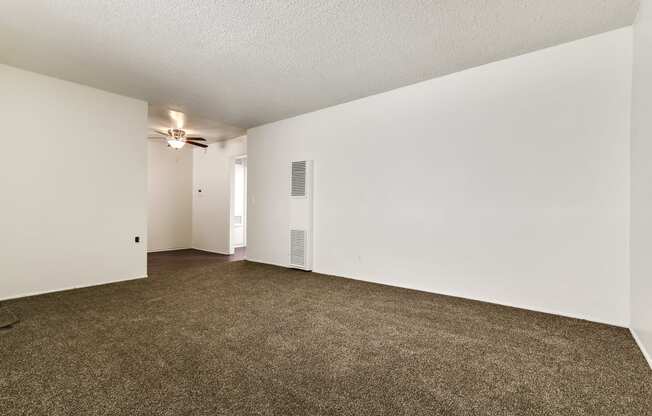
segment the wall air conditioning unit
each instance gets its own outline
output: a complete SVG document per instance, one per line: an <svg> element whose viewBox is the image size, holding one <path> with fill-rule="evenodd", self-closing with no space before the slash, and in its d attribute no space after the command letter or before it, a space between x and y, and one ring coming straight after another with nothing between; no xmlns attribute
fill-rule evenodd
<svg viewBox="0 0 652 416"><path fill-rule="evenodd" d="M313 161L296 161L291 163L290 182L290 216L289 239L289 263L290 267L304 270L312 270L313 248Z"/></svg>

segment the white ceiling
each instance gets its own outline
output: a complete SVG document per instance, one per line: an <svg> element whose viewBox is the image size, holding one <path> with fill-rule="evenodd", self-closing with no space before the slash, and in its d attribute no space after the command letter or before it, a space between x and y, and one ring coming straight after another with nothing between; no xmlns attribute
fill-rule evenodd
<svg viewBox="0 0 652 416"><path fill-rule="evenodd" d="M639 0L253 0L202 1L198 0L1 0L0 5L0 62L149 101L154 105L172 108L245 128L307 112L530 51L629 25L633 22Z"/></svg>

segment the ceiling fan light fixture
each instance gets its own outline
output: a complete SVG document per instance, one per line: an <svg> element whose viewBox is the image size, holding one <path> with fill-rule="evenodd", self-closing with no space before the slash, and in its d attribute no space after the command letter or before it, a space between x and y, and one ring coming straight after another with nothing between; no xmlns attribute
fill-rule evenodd
<svg viewBox="0 0 652 416"><path fill-rule="evenodd" d="M173 138L172 138L168 140L168 142L169 146L175 149L180 149L184 147L185 143L185 141L179 139Z"/></svg>

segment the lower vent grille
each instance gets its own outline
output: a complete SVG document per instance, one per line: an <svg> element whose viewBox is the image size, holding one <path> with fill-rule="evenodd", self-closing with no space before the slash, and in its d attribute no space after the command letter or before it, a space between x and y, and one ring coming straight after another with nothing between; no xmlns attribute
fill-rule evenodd
<svg viewBox="0 0 652 416"><path fill-rule="evenodd" d="M306 230L290 230L290 262L292 266L305 267L306 263Z"/></svg>

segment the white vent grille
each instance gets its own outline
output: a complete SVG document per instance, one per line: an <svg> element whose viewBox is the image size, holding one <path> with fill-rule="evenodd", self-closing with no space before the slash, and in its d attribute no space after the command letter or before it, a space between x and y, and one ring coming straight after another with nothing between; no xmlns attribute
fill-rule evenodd
<svg viewBox="0 0 652 416"><path fill-rule="evenodd" d="M298 161L292 162L291 173L291 197L306 197L306 161Z"/></svg>
<svg viewBox="0 0 652 416"><path fill-rule="evenodd" d="M289 206L289 231L288 235L289 239L289 254L288 259L290 267L305 270L312 270L313 262L313 202L314 190L313 186L314 180L313 174L314 170L314 165L312 160L304 160L302 161L291 161L289 187L290 187Z"/></svg>
<svg viewBox="0 0 652 416"><path fill-rule="evenodd" d="M304 267L306 264L306 231L302 230L294 230L290 230L290 240L291 244L290 251L290 259L291 265L295 266Z"/></svg>

